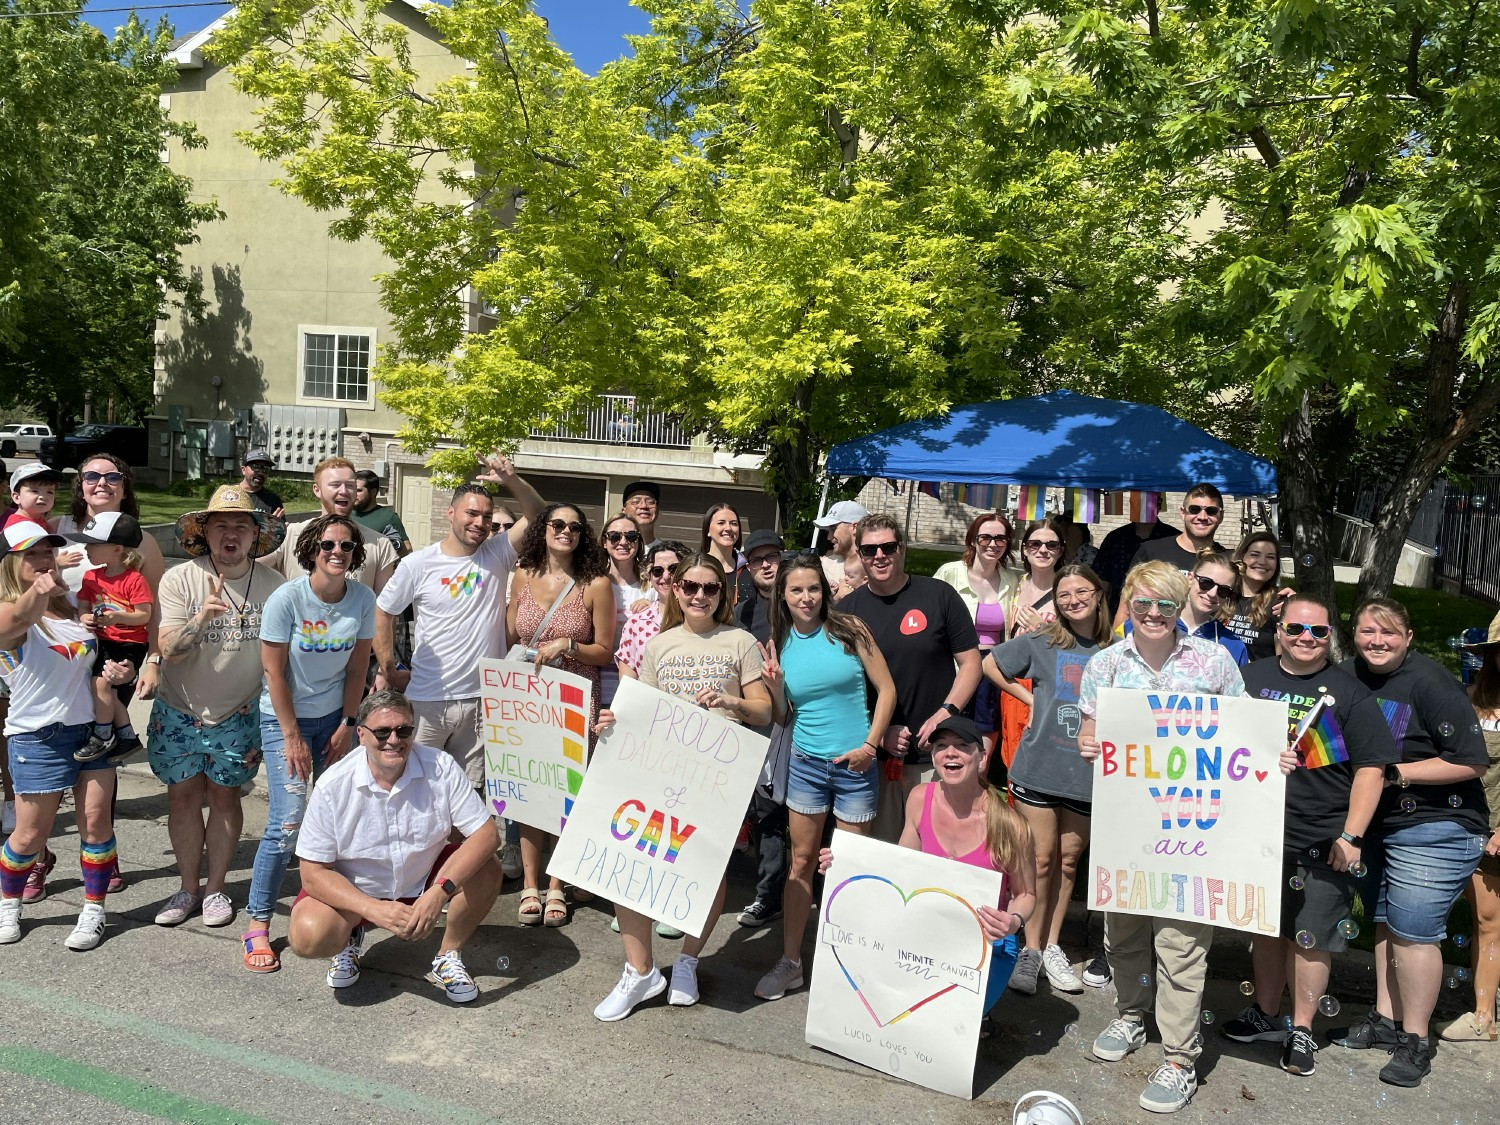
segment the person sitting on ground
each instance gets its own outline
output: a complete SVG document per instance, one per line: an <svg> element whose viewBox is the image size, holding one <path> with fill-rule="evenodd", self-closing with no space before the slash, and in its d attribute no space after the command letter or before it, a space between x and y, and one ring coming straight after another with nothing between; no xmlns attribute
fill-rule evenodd
<svg viewBox="0 0 1500 1125"><path fill-rule="evenodd" d="M478 997L478 989L462 960L462 949L494 905L503 877L495 854L500 839L493 820L459 764L444 751L416 743L413 707L398 691L376 691L364 699L356 716L361 748L329 767L313 791L297 842L303 888L293 906L288 937L292 952L303 958L332 957L326 980L331 988L346 988L358 982L365 929L377 926L406 941L426 940L448 906L441 938L426 979L443 987L450 1002L467 1003ZM386 827L396 822L404 826L400 838L392 838ZM454 830L464 838L461 845L449 842Z"/></svg>

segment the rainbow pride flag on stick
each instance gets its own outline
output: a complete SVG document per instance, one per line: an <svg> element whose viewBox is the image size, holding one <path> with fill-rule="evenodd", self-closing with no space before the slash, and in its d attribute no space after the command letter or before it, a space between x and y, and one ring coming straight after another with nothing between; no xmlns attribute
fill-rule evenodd
<svg viewBox="0 0 1500 1125"><path fill-rule="evenodd" d="M1298 725L1292 741L1292 747L1298 754L1305 768L1312 769L1349 761L1349 754L1342 732L1328 705L1328 696L1323 696L1313 706Z"/></svg>
<svg viewBox="0 0 1500 1125"><path fill-rule="evenodd" d="M1085 488L1068 488L1067 493L1067 506L1075 523L1093 523L1098 520L1100 511L1100 490Z"/></svg>
<svg viewBox="0 0 1500 1125"><path fill-rule="evenodd" d="M1021 520L1040 520L1046 517L1047 485L1022 484L1018 489L1018 504L1017 517Z"/></svg>

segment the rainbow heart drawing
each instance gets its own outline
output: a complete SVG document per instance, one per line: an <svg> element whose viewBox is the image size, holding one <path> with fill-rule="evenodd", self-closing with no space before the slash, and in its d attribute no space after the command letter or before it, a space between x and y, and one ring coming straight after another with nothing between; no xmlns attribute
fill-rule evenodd
<svg viewBox="0 0 1500 1125"><path fill-rule="evenodd" d="M955 989L977 992L992 949L975 908L958 895L941 887L922 887L908 893L888 878L865 873L843 881L827 895L823 943L828 944L845 979L878 1028L889 1027ZM919 970L924 979L913 976L909 982L900 980L899 974L914 961L903 947L919 945L924 926L912 924L911 931L917 942L861 945L829 941L827 928L839 929L834 909L840 895L862 883L865 892L887 889L899 897L901 912L941 907L943 944L951 950L955 941L952 926L973 922L973 949L956 964L932 964ZM904 1004L895 1014L881 1014L876 1005L889 1008ZM883 994L872 999L873 990ZM893 987L895 981L907 987Z"/></svg>

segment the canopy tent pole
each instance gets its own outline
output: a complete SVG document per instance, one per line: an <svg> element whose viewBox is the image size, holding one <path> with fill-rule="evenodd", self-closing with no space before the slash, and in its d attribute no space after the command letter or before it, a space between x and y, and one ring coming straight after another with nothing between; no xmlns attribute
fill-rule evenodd
<svg viewBox="0 0 1500 1125"><path fill-rule="evenodd" d="M908 502L905 515L903 534L903 541L911 542L911 520L915 494L917 490L917 481L908 481Z"/></svg>
<svg viewBox="0 0 1500 1125"><path fill-rule="evenodd" d="M831 481L831 477L825 473L825 475L815 520L820 519L826 514L828 497Z"/></svg>

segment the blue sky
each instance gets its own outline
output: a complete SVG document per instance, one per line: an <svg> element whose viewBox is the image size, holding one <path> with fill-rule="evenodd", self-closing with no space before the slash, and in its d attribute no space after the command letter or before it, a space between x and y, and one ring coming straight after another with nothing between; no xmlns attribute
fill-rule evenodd
<svg viewBox="0 0 1500 1125"><path fill-rule="evenodd" d="M648 18L626 0L536 0L537 8L549 21L552 32L560 45L572 55L577 65L587 73L594 73L604 63L628 52L628 45L623 38L625 33L638 34L649 30ZM178 35L192 33L206 26L226 10L228 5L143 11L140 15L150 23L163 14L170 18ZM87 17L90 22L108 31L124 21L125 13L100 12ZM88 0L87 9L121 8L126 6L125 0ZM154 4L166 0L145 0Z"/></svg>

